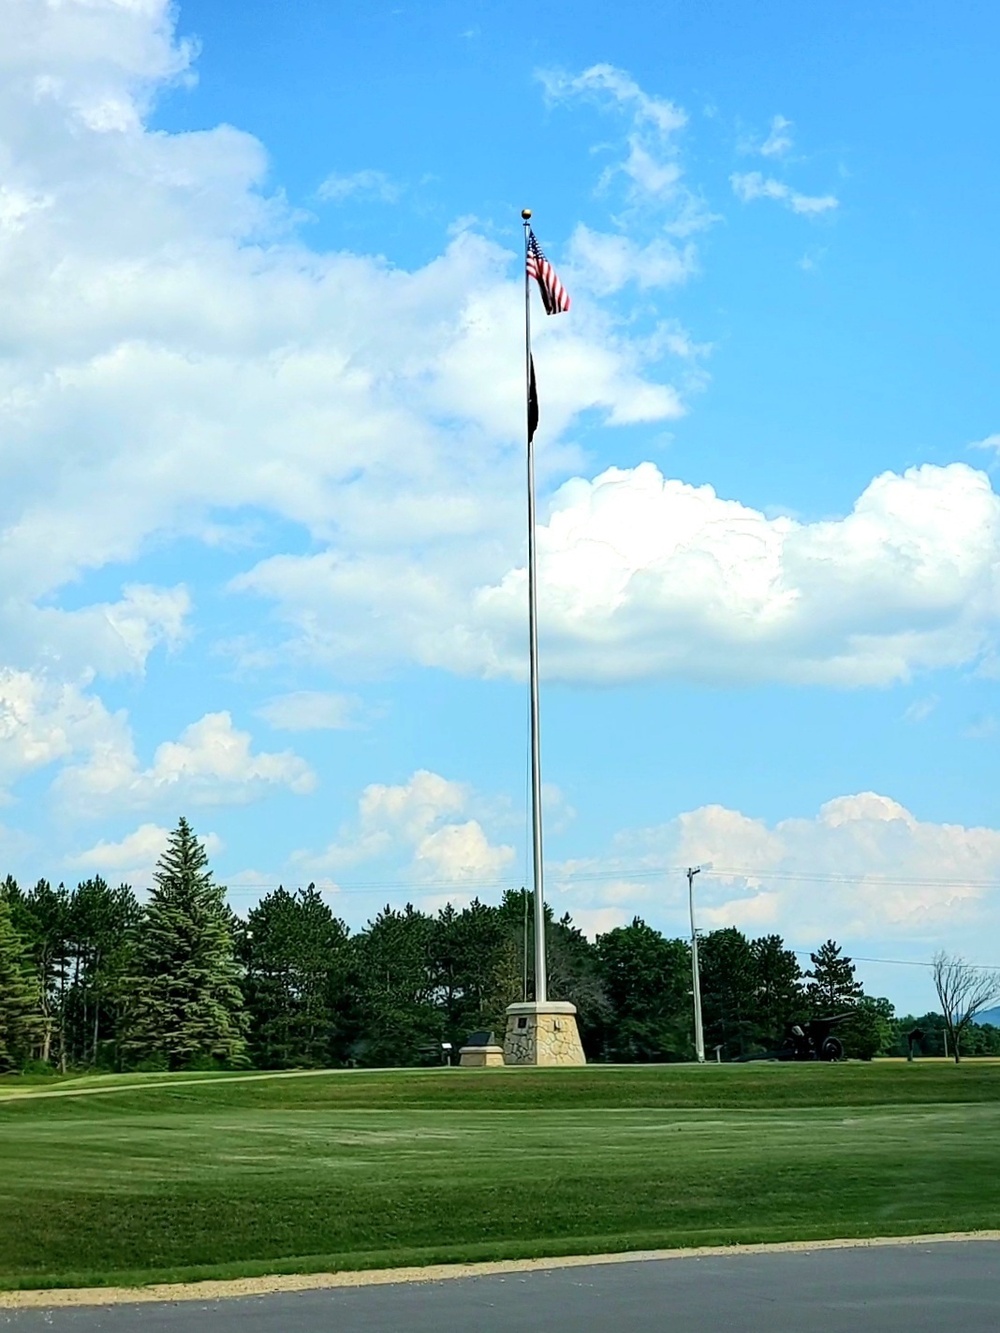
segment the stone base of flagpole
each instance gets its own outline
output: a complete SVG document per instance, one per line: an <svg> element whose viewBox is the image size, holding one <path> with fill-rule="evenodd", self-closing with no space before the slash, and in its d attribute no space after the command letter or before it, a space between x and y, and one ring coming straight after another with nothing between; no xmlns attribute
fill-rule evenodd
<svg viewBox="0 0 1000 1333"><path fill-rule="evenodd" d="M578 1029L575 1005L559 1001L513 1003L506 1010L507 1024L503 1048L504 1063L508 1065L531 1066L577 1066L586 1064Z"/></svg>

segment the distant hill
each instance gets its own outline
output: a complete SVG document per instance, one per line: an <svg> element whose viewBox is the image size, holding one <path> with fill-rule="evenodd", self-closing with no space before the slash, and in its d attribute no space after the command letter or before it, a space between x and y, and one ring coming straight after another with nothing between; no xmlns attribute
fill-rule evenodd
<svg viewBox="0 0 1000 1333"><path fill-rule="evenodd" d="M989 1024L1000 1027L1000 1006L980 1012L973 1021L978 1025L984 1025Z"/></svg>

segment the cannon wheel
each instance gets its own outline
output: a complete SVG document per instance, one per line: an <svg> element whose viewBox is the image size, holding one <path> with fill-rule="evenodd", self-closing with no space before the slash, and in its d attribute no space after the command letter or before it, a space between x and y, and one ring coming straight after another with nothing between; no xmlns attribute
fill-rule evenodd
<svg viewBox="0 0 1000 1333"><path fill-rule="evenodd" d="M843 1044L839 1038L835 1036L828 1036L823 1042L820 1053L820 1059L827 1062L836 1062L844 1059L845 1051Z"/></svg>

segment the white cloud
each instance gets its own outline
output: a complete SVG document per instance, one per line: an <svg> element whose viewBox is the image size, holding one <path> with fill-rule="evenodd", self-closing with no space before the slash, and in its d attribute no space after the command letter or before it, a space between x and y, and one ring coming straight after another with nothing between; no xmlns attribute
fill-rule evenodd
<svg viewBox="0 0 1000 1333"><path fill-rule="evenodd" d="M120 639L128 659L141 668L154 648L161 643L175 649L186 637L187 629L185 620L191 609L191 601L187 591L182 585L171 589L160 589L144 585L127 585L122 600L113 604L88 608L91 613L103 613L114 634Z"/></svg>
<svg viewBox="0 0 1000 1333"><path fill-rule="evenodd" d="M1000 453L1000 433L993 433L978 441L972 442L968 448L990 451L996 453Z"/></svg>
<svg viewBox="0 0 1000 1333"><path fill-rule="evenodd" d="M918 724L926 720L935 710L939 702L939 697L935 695L930 695L916 700L908 706L903 715L904 720L911 723Z"/></svg>
<svg viewBox="0 0 1000 1333"><path fill-rule="evenodd" d="M994 715L988 713L976 716L963 731L964 738L976 740L990 739L996 734L999 726L997 719Z"/></svg>
<svg viewBox="0 0 1000 1333"><path fill-rule="evenodd" d="M963 464L929 465L875 478L845 517L805 523L787 516L769 517L713 491L664 478L652 463L608 470L592 481L577 477L559 488L538 531L543 670L551 678L606 682L645 678L683 678L724 684L763 680L859 687L905 681L921 670L985 661L994 650L1000 616L1000 502L986 475ZM524 669L523 632L527 584L523 566L485 576L486 563L457 570L452 563L430 560L416 566L381 557L347 559L330 552L320 556L275 558L262 563L239 586L276 599L295 636L284 652L330 661L364 653L488 676L520 676Z"/></svg>
<svg viewBox="0 0 1000 1333"><path fill-rule="evenodd" d="M26 774L107 743L121 729L122 721L110 715L99 700L87 694L77 685L49 679L43 675L0 667L0 793Z"/></svg>
<svg viewBox="0 0 1000 1333"><path fill-rule="evenodd" d="M636 913L630 914L626 909L615 907L606 907L602 908L583 908L572 914L574 923L590 940L627 924Z"/></svg>
<svg viewBox="0 0 1000 1333"><path fill-rule="evenodd" d="M800 193L787 184L770 177L766 177L760 172L732 173L730 180L735 194L743 203L762 198L778 201L798 215L817 216L835 209L839 206L839 199L831 194L812 196Z"/></svg>
<svg viewBox="0 0 1000 1333"><path fill-rule="evenodd" d="M3 868L2 874L9 874L19 863L26 864L33 853L37 852L37 845L34 839L19 829L13 829L0 823L0 864ZM0 792L0 805L4 802Z"/></svg>
<svg viewBox="0 0 1000 1333"><path fill-rule="evenodd" d="M414 863L420 875L428 880L463 881L493 881L515 858L514 848L504 845L492 845L478 821L469 820L459 824L445 824L426 833L419 841L414 852Z"/></svg>
<svg viewBox="0 0 1000 1333"><path fill-rule="evenodd" d="M650 199L673 199L680 189L683 172L679 163L675 158L664 159L658 156L643 144L635 134L628 138L628 156L618 169L631 181L635 197L645 196ZM615 170L605 174L605 185L613 178Z"/></svg>
<svg viewBox="0 0 1000 1333"><path fill-rule="evenodd" d="M717 805L710 805L679 815L677 822L677 843L678 859L689 865L705 867L701 873L708 873L708 867L738 865L752 881L758 869L775 867L781 860L783 846L779 835L768 829L764 823L747 817L740 812Z"/></svg>
<svg viewBox="0 0 1000 1333"><path fill-rule="evenodd" d="M610 469L592 482L575 478L558 491L538 538L545 671L554 677L597 680L674 676L721 682L766 679L857 686L905 680L917 669L968 663L985 651L995 635L1000 607L1000 503L985 475L960 464L921 467L876 478L843 519L804 523L781 517L773 519L703 488L667 480L648 462L632 470ZM522 659L517 637L525 601L525 571L518 568L476 594L468 627L449 638L453 660L464 658L468 669L515 673Z"/></svg>
<svg viewBox="0 0 1000 1333"><path fill-rule="evenodd" d="M269 700L257 710L257 714L277 730L297 732L317 730L343 730L355 727L360 701L353 696L321 691L295 691Z"/></svg>
<svg viewBox="0 0 1000 1333"><path fill-rule="evenodd" d="M6 219L0 269L7 355L0 373L0 583L24 605L46 597L88 570L133 559L154 533L216 539L227 514L249 506L302 525L320 538L336 530L349 549L401 544L426 533L486 532L503 523L491 496L516 489L522 412L517 255L467 230L453 238L444 254L411 273L371 256L313 252L295 238L296 217L281 197L262 192L269 163L260 142L230 127L187 133L148 132L142 120L157 82L187 71L193 52L171 41L171 8L157 0L130 5L20 0L14 7L16 40L3 46L9 78L0 101ZM545 365L545 433L551 447L579 414L593 409L614 422L661 419L679 411L677 390L657 382L640 341L609 315L583 309L568 326L539 336L538 357Z"/></svg>
<svg viewBox="0 0 1000 1333"><path fill-rule="evenodd" d="M184 729L178 741L167 741L157 747L152 764L143 770L124 722L94 746L85 762L64 768L52 788L59 798L79 814L98 813L109 807L119 809L181 802L200 805L239 804L255 799L271 788L284 787L299 795L313 791L317 779L306 762L289 751L252 753L250 734L234 728L229 712L210 713Z"/></svg>
<svg viewBox="0 0 1000 1333"><path fill-rule="evenodd" d="M43 670L48 679L88 684L94 676L143 675L149 655L159 646L173 651L187 641L191 599L185 587L162 588L133 584L126 586L119 601L92 604L70 611L48 604L38 605L27 599L10 595L0 603L0 660L11 667Z"/></svg>
<svg viewBox="0 0 1000 1333"><path fill-rule="evenodd" d="M371 169L364 169L354 173L342 175L334 173L325 178L316 192L320 198L336 202L342 202L351 198L370 199L386 203L397 203L402 191L401 186L389 178L384 172Z"/></svg>
<svg viewBox="0 0 1000 1333"><path fill-rule="evenodd" d="M578 97L584 97L602 104L616 104L629 110L639 124L651 126L660 136L667 137L684 127L689 119L683 109L666 99L647 94L626 71L606 63L599 63L574 76L559 70L541 70L538 75L549 101L556 102Z"/></svg>
<svg viewBox="0 0 1000 1333"><path fill-rule="evenodd" d="M360 826L366 831L398 830L408 841L417 842L434 823L443 818L456 815L465 810L470 796L467 786L426 770L418 770L405 785L372 784L366 787L359 801Z"/></svg>
<svg viewBox="0 0 1000 1333"><path fill-rule="evenodd" d="M513 847L491 843L479 819L466 817L476 802L470 787L426 770L417 770L405 784L369 784L359 799L357 827L344 829L339 839L319 854L297 852L293 860L302 871L334 870L381 858L408 859L407 875L419 882L463 883L468 881L491 882L515 859Z"/></svg>
<svg viewBox="0 0 1000 1333"><path fill-rule="evenodd" d="M581 284L598 295L610 295L633 281L642 290L668 287L682 283L697 270L697 252L691 243L679 247L669 240L660 237L643 246L625 235L596 232L581 223L574 230L568 246L569 272L574 288Z"/></svg>
<svg viewBox="0 0 1000 1333"><path fill-rule="evenodd" d="M768 135L760 146L759 151L762 156L769 157L779 157L784 155L793 147L794 141L790 132L793 122L779 114L773 117Z"/></svg>
<svg viewBox="0 0 1000 1333"><path fill-rule="evenodd" d="M975 940L1000 924L1000 830L921 821L894 799L870 791L829 800L815 816L791 818L771 823L719 805L702 806L658 827L622 832L607 855L556 867L551 879L560 899L569 903L575 919L618 924L638 914L663 922L670 932L686 933L687 899L684 866L707 865L696 882L698 925L703 930L735 925L751 933L778 932L793 946L810 945L829 936L845 941L900 941L928 958L940 946L976 953Z"/></svg>
<svg viewBox="0 0 1000 1333"><path fill-rule="evenodd" d="M789 934L809 939L831 934L862 938L893 936L934 942L942 931L965 930L1000 905L988 881L1000 875L1000 830L921 822L892 798L866 792L829 801L814 819L787 819L769 829L762 821L746 819L710 806L682 818L679 859L712 859L715 902L703 909L706 925L777 922ZM735 885L741 892L726 899Z"/></svg>
<svg viewBox="0 0 1000 1333"><path fill-rule="evenodd" d="M606 168L600 182L604 192L624 180L626 208L615 219L623 233L638 229L653 235L644 248L651 268L675 272L677 260L667 261L673 250L662 242L663 234L684 238L716 221L698 194L686 184L679 152L678 136L689 120L685 111L667 99L649 94L625 71L607 64L598 64L574 76L562 71L542 71L538 75L550 103L590 102L625 117L624 158ZM693 248L679 257L690 267L694 262Z"/></svg>
<svg viewBox="0 0 1000 1333"><path fill-rule="evenodd" d="M12 234L24 229L31 214L50 207L54 201L51 196L32 195L24 191L17 191L0 186L0 236L4 233Z"/></svg>
<svg viewBox="0 0 1000 1333"><path fill-rule="evenodd" d="M814 247L811 251L807 252L796 261L796 266L802 271L806 273L811 273L817 271L826 255L827 251L827 247Z"/></svg>
<svg viewBox="0 0 1000 1333"><path fill-rule="evenodd" d="M562 790L556 783L542 782L542 799L545 828L552 833L561 833L566 831L576 819L578 813Z"/></svg>
<svg viewBox="0 0 1000 1333"><path fill-rule="evenodd" d="M167 845L170 829L153 823L144 823L118 842L100 841L90 848L71 856L66 863L72 868L85 873L98 874L109 880L119 880L141 887L151 884L156 864ZM224 844L216 833L203 834L196 834L210 858L223 850Z"/></svg>
<svg viewBox="0 0 1000 1333"><path fill-rule="evenodd" d="M111 132L134 129L149 105L154 88L187 75L197 49L191 40L175 40L173 7L160 0L69 0L55 4L39 0L9 0L4 6L4 41L0 51L0 69L11 75L33 74L29 87L33 101L43 107L53 102L66 109L88 128ZM9 86L9 96L21 91Z"/></svg>

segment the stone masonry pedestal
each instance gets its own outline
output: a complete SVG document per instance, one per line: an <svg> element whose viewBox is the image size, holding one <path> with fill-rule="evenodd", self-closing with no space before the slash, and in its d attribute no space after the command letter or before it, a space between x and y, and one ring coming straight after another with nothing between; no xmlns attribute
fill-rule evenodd
<svg viewBox="0 0 1000 1333"><path fill-rule="evenodd" d="M585 1065L586 1061L580 1040L576 1017L576 1007L571 1003L559 1001L514 1003L507 1008L507 1025L503 1049L504 1062L508 1065L563 1066Z"/></svg>

